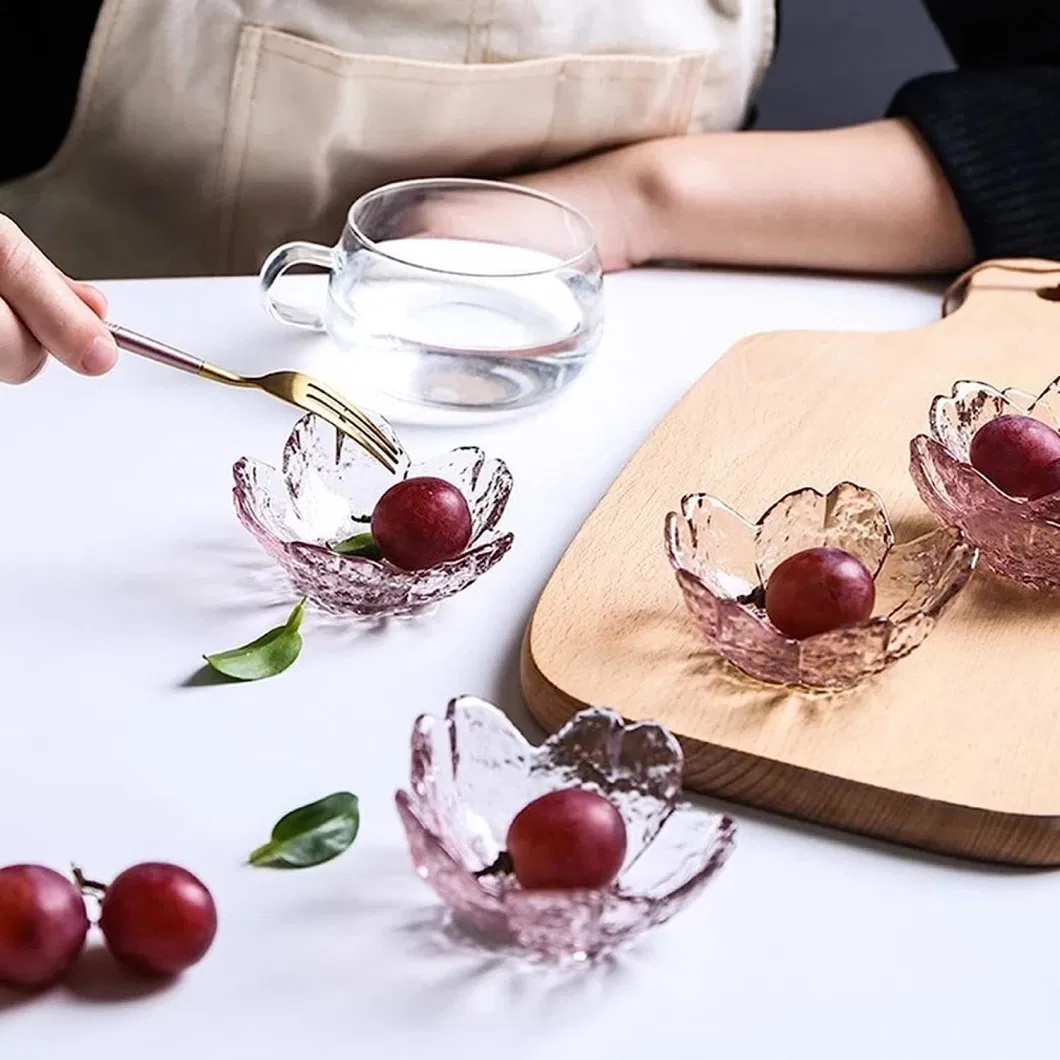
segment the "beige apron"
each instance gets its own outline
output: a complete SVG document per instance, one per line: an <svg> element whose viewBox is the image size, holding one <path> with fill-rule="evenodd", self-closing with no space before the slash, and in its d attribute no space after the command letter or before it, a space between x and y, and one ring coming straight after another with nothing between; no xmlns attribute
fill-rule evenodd
<svg viewBox="0 0 1060 1060"><path fill-rule="evenodd" d="M641 139L738 126L773 50L773 0L104 0L85 67L74 122L58 154L41 172L0 187L0 212L9 214L70 274L90 278L255 273L271 247L294 238L334 243L352 200L368 189L390 180L435 175L495 176L549 166L584 153Z"/></svg>

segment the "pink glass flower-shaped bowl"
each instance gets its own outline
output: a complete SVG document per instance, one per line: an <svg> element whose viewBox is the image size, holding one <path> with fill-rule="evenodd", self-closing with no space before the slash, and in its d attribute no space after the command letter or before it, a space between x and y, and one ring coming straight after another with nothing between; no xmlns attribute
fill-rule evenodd
<svg viewBox="0 0 1060 1060"><path fill-rule="evenodd" d="M983 562L998 575L1040 590L1060 590L1060 493L1031 501L1014 498L1002 492L969 463L971 439L986 422L1009 414L1031 415L1056 428L1060 426L1060 378L1037 397L1015 389L1000 391L986 383L963 381L954 385L950 396L936 396L931 406L929 418L931 436L919 435L911 441L911 474L925 504L943 524L960 528L981 553Z"/></svg>
<svg viewBox="0 0 1060 1060"><path fill-rule="evenodd" d="M244 457L234 465L234 499L239 519L272 558L284 568L295 589L331 613L368 617L410 614L463 590L497 563L508 552L514 536L496 531L513 486L507 465L475 448L458 448L426 462L412 466L405 454L395 475L385 470L359 447L316 416L307 415L298 422L286 442L281 469ZM472 536L468 547L459 557L424 570L404 571L383 560L340 554L330 546L368 531L372 511L381 494L398 480L414 476L435 476L451 482L463 492L472 514Z"/></svg>
<svg viewBox="0 0 1060 1060"><path fill-rule="evenodd" d="M688 608L700 626L709 647L746 674L765 682L816 690L835 691L851 688L872 674L878 673L919 646L972 574L977 554L956 529L941 528L908 543L895 545L893 533L879 498L870 490L845 481L825 495L807 487L784 496L753 526L721 501L706 494L689 495L682 499L681 512L667 515L666 540L669 557ZM764 588L773 570L787 557L813 547L835 547L854 555L875 575L876 599L873 617L860 624L797 640L784 636L769 622L764 609Z"/></svg>
<svg viewBox="0 0 1060 1060"><path fill-rule="evenodd" d="M464 696L451 702L444 719L425 714L414 722L410 785L395 796L416 870L446 904L454 921L479 937L537 957L576 960L600 956L669 919L697 895L729 856L736 830L731 820L680 801L683 754L675 738L664 727L650 723L626 725L616 713L601 709L584 710L537 748L531 747L500 710L483 701ZM590 788L610 799L625 819L628 843L625 863L615 886L603 891L525 891L507 874L476 877L475 873L496 863L514 814L534 799L550 791L574 787Z"/></svg>

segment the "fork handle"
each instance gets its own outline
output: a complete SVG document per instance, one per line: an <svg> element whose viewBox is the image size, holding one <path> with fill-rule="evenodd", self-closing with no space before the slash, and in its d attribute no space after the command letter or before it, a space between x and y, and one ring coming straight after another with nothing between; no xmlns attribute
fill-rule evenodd
<svg viewBox="0 0 1060 1060"><path fill-rule="evenodd" d="M253 386L254 382L242 376L193 356L175 348L117 325L107 322L107 327L119 348L162 364L227 385L242 387Z"/></svg>
<svg viewBox="0 0 1060 1060"><path fill-rule="evenodd" d="M204 361L184 352L120 326L108 322L106 326L120 349L187 372L191 374L200 374L205 366Z"/></svg>

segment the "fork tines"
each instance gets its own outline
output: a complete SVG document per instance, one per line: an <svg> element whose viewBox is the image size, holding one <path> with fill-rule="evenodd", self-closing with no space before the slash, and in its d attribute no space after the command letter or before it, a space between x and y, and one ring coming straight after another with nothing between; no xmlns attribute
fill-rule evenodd
<svg viewBox="0 0 1060 1060"><path fill-rule="evenodd" d="M319 409L310 409L356 440L376 459L390 470L396 470L401 450L395 443L375 422L359 409L346 403L333 392L313 380L308 380L304 391L307 401L317 405Z"/></svg>

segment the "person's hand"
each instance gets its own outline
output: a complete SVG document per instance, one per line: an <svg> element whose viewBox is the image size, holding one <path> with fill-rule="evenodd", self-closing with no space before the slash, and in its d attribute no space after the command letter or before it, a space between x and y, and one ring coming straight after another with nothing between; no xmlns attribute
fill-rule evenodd
<svg viewBox="0 0 1060 1060"><path fill-rule="evenodd" d="M15 384L24 383L39 374L50 354L80 374L93 376L103 374L113 366L118 352L103 322L106 306L105 297L92 286L67 279L8 217L0 214L0 382Z"/></svg>

